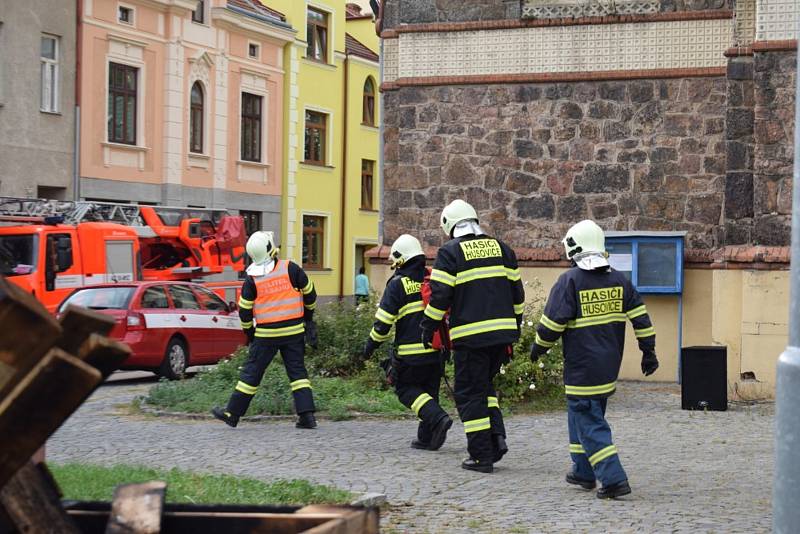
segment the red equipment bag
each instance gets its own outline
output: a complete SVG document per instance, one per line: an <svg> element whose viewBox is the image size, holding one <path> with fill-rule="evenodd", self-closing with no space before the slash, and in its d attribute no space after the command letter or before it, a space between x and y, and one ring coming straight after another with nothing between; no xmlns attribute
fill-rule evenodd
<svg viewBox="0 0 800 534"><path fill-rule="evenodd" d="M446 313L438 329L434 334L432 345L434 349L440 350L444 349L451 350L452 346L451 340L449 334L449 313ZM421 296L423 304L427 306L430 300L431 294L430 282L431 270L430 268L426 268L426 272L421 287Z"/></svg>

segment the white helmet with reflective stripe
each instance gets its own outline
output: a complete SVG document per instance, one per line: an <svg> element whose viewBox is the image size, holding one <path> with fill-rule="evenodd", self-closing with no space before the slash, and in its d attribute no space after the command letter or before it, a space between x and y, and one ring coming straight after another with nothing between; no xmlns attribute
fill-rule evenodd
<svg viewBox="0 0 800 534"><path fill-rule="evenodd" d="M567 259L576 259L576 256L588 253L595 253L606 254L604 231L593 221L589 220L584 220L570 227L562 241L565 248Z"/></svg>
<svg viewBox="0 0 800 534"><path fill-rule="evenodd" d="M279 251L274 242L274 234L270 231L257 231L251 235L247 242L246 247L247 253L256 265L264 263L276 257Z"/></svg>
<svg viewBox="0 0 800 534"><path fill-rule="evenodd" d="M452 232L457 223L467 220L478 220L477 214L474 208L468 203L460 199L456 199L446 206L443 211L441 217L441 226L443 230L448 237L452 237Z"/></svg>
<svg viewBox="0 0 800 534"><path fill-rule="evenodd" d="M414 237L408 234L403 234L397 238L391 247L390 256L391 267L394 269L398 268L412 258L420 255L424 255L424 252L419 241Z"/></svg>

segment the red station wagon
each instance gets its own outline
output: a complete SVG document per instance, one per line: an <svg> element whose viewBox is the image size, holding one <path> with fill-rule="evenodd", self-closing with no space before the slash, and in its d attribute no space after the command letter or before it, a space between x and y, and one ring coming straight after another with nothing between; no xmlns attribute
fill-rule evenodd
<svg viewBox="0 0 800 534"><path fill-rule="evenodd" d="M76 289L60 305L59 314L69 305L81 306L115 317L116 323L109 336L126 344L132 349L132 355L123 364L122 368L148 370L170 379L180 378L188 366L216 363L225 358L246 341L240 326L237 310L225 303L217 294L199 284L184 282L135 282L128 284L113 284L89 286Z"/></svg>

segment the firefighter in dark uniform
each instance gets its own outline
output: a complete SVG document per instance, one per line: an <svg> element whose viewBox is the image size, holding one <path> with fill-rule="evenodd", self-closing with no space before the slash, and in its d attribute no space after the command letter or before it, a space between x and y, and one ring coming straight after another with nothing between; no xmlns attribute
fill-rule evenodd
<svg viewBox="0 0 800 534"><path fill-rule="evenodd" d="M485 235L478 224L478 217L473 207L462 200L456 200L443 209L441 220L442 229L451 239L439 249L431 275L431 295L422 324L422 342L427 346L448 309L450 334L454 350L455 379L454 390L455 401L466 432L469 457L461 463L463 468L486 473L493 472L493 465L507 452L505 427L492 380L502 365L509 360L511 345L519 339L524 302L524 292L515 255L511 248L499 240Z"/></svg>
<svg viewBox="0 0 800 534"><path fill-rule="evenodd" d="M316 427L315 408L311 385L304 362L305 341L314 348L317 342L316 326L313 321L313 315L316 304L316 292L312 283L302 268L290 261L277 259L278 250L275 246L272 232L256 232L248 240L246 249L253 262L247 269L247 274L239 300L239 318L249 343L249 356L242 369L239 380L226 408L213 408L212 415L233 427L237 425L240 417L244 415L260 383L266 369L279 350L289 379L296 412L299 417L296 427L310 429Z"/></svg>
<svg viewBox="0 0 800 534"><path fill-rule="evenodd" d="M651 375L659 367L655 351L655 332L643 301L631 282L622 274L609 266L602 229L592 221L585 220L571 227L563 241L568 259L574 262L574 267L561 275L552 289L539 324L530 356L534 362L563 336L564 378L568 407L569 448L573 466L566 476L566 482L593 490L598 479L603 486L597 492L597 498L606 499L629 494L631 490L624 470L620 462L605 415L607 399L614 393L623 353L626 321L631 320L642 355L641 368L645 376Z"/></svg>
<svg viewBox="0 0 800 534"><path fill-rule="evenodd" d="M410 444L415 449L438 450L445 441L447 432L452 425L452 420L439 405L439 394L442 372L439 350L426 347L420 342L420 323L423 317L424 307L421 296L421 285L426 272L424 252L418 240L411 235L403 234L393 243L390 253L391 267L397 271L388 282L376 314L376 320L365 345L364 356L369 358L381 343L390 339L390 329L395 326L394 351L396 355L391 362L394 368L396 393L400 401L415 413L420 420L416 438Z"/></svg>

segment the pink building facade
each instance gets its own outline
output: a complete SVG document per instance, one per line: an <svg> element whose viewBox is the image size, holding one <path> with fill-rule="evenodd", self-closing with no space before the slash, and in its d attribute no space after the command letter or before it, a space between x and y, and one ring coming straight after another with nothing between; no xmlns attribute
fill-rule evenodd
<svg viewBox="0 0 800 534"><path fill-rule="evenodd" d="M279 231L283 161L284 81L283 46L296 37L281 15L251 0L82 0L82 15L79 30L80 56L80 197L89 199L203 207L225 207L234 212L241 212L252 225Z"/></svg>

